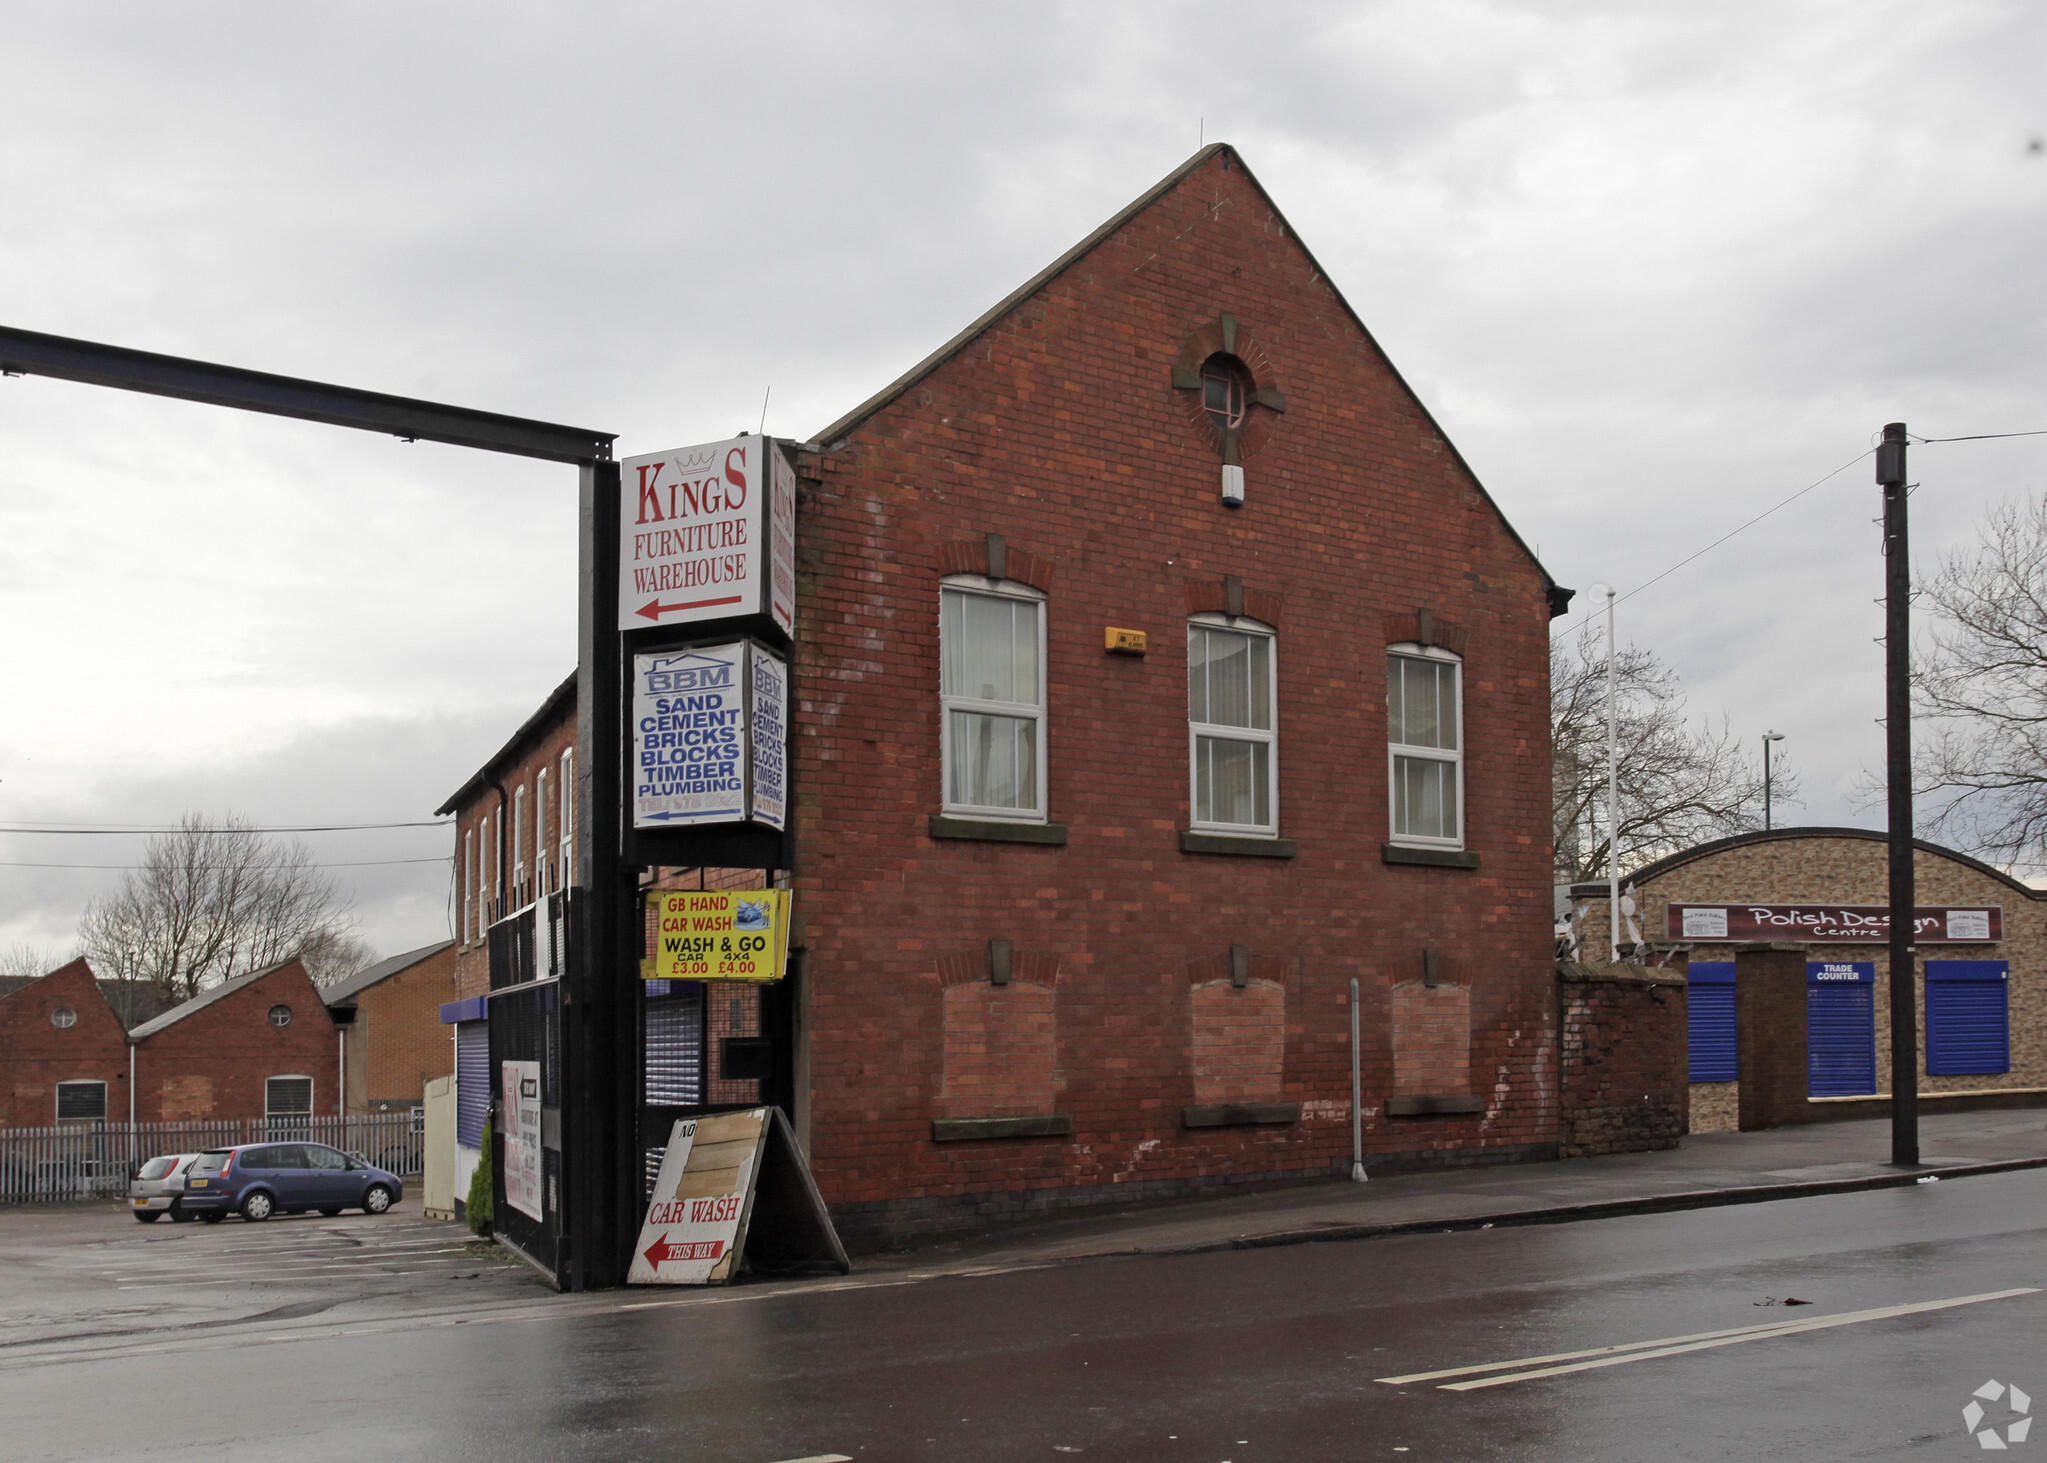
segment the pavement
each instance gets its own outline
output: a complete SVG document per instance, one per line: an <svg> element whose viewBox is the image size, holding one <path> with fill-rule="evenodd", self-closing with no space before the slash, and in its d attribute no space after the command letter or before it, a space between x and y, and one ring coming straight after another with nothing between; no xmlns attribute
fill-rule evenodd
<svg viewBox="0 0 2047 1463"><path fill-rule="evenodd" d="M857 1271L957 1274L1122 1255L1174 1254L1372 1238L1407 1233L1577 1221L1845 1193L2047 1166L2047 1108L1923 1115L1920 1122L1922 1167L1905 1171L1890 1165L1891 1137L1889 1119L1816 1123L1757 1132L1692 1135L1678 1149L1547 1162L1465 1167L1370 1178L1363 1184L1336 1179L1211 1199L1154 1203L1012 1225L962 1239L856 1258Z"/></svg>

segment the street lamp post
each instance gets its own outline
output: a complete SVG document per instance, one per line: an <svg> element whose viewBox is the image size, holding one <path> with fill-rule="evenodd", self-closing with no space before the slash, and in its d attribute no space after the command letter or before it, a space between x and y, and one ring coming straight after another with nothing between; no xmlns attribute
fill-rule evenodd
<svg viewBox="0 0 2047 1463"><path fill-rule="evenodd" d="M1767 731L1762 735L1764 766L1765 832L1772 828L1772 787L1771 764L1771 743L1785 739L1784 735L1773 731Z"/></svg>

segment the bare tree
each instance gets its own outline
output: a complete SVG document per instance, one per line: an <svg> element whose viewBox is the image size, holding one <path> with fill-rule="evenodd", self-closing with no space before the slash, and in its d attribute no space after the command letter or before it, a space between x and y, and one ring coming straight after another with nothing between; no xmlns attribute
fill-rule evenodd
<svg viewBox="0 0 2047 1463"><path fill-rule="evenodd" d="M1724 720L1717 729L1703 719L1695 729L1687 720L1677 675L1649 651L1630 645L1619 650L1614 661L1617 696L1619 866L1624 873L1684 846L1761 827L1764 790L1760 762ZM1607 688L1604 636L1590 624L1574 639L1551 643L1555 879L1562 883L1607 877ZM1788 805L1798 800L1796 775L1776 769L1772 779L1775 802Z"/></svg>
<svg viewBox="0 0 2047 1463"><path fill-rule="evenodd" d="M322 987L334 985L365 969L378 959L376 952L368 943L339 929L317 933L295 952L306 968L315 985Z"/></svg>
<svg viewBox="0 0 2047 1463"><path fill-rule="evenodd" d="M76 958L76 952L60 946L37 941L19 940L0 950L0 975L15 976L42 976L53 972Z"/></svg>
<svg viewBox="0 0 2047 1463"><path fill-rule="evenodd" d="M79 943L102 975L154 983L170 1000L184 1000L213 985L305 953L330 960L343 942L352 943L353 909L335 882L314 867L302 842L280 843L259 834L236 814L216 822L187 813L178 832L151 839L139 867L129 872L116 892L89 905L79 928Z"/></svg>
<svg viewBox="0 0 2047 1463"><path fill-rule="evenodd" d="M1989 513L1973 550L1946 555L1935 573L1919 583L1919 601L1933 621L1927 652L1914 668L1915 715L1926 723L1915 755L1915 783L1934 800L1921 826L2011 865L2047 865L2047 498L2037 502L2000 504ZM1868 790L1882 797L1880 780Z"/></svg>

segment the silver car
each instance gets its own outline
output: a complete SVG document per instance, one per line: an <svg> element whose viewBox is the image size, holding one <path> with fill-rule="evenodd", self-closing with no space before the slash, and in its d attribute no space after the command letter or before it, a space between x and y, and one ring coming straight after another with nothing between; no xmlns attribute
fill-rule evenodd
<svg viewBox="0 0 2047 1463"><path fill-rule="evenodd" d="M129 1186L129 1200L135 1219L143 1223L152 1223L167 1213L174 1222L188 1222L193 1216L183 1210L179 1201L185 1189L185 1173L198 1154L186 1153L154 1157L145 1163Z"/></svg>

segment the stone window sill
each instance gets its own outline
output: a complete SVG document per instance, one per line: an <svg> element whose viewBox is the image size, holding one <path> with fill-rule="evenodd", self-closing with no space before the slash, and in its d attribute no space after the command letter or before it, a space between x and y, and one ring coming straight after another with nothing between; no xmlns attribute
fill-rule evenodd
<svg viewBox="0 0 2047 1463"><path fill-rule="evenodd" d="M1179 835L1181 851L1189 853L1291 859L1297 855L1296 842L1287 839L1265 838L1184 830Z"/></svg>
<svg viewBox="0 0 2047 1463"><path fill-rule="evenodd" d="M1008 1138L1021 1138L1068 1135L1073 1130L1070 1115L1056 1113L1030 1116L969 1119L933 1119L932 1124L932 1141L940 1142Z"/></svg>
<svg viewBox="0 0 2047 1463"><path fill-rule="evenodd" d="M1267 1124L1289 1124L1299 1121L1301 1104L1284 1102L1189 1105L1182 1108L1182 1126L1189 1129Z"/></svg>
<svg viewBox="0 0 2047 1463"><path fill-rule="evenodd" d="M1002 820L965 818L947 815L931 815L928 822L927 835L934 839L975 840L1046 845L1065 845L1068 841L1067 825L1052 823L1011 822Z"/></svg>
<svg viewBox="0 0 2047 1463"><path fill-rule="evenodd" d="M1472 1094L1395 1095L1386 1099L1385 1112L1388 1117L1410 1117L1444 1115L1477 1114L1484 1112L1485 1102L1480 1096Z"/></svg>
<svg viewBox="0 0 2047 1463"><path fill-rule="evenodd" d="M1480 868L1480 857L1475 851L1415 847L1389 843L1382 845L1382 861L1387 864L1473 869Z"/></svg>

